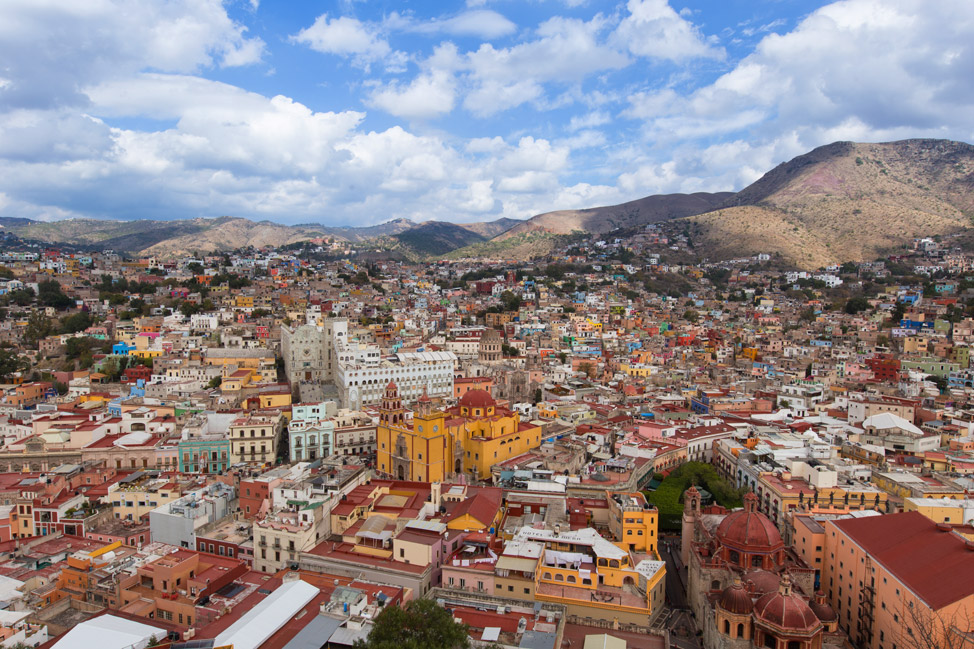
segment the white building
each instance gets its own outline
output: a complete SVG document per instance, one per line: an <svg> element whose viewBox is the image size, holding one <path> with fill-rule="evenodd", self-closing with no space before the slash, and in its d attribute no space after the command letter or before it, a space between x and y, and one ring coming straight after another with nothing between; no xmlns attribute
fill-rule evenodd
<svg viewBox="0 0 974 649"><path fill-rule="evenodd" d="M453 397L453 381L457 358L452 352L439 352L416 352L400 353L384 358L376 365L348 364L339 364L335 379L344 407L352 409L360 409L364 406L380 404L386 386L391 380L395 382L404 401L413 401L419 398L426 388L430 397Z"/></svg>

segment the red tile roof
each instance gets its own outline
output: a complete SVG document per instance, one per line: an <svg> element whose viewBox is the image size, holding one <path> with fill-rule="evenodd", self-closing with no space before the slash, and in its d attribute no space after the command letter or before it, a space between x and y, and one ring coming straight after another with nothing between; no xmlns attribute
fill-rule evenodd
<svg viewBox="0 0 974 649"><path fill-rule="evenodd" d="M847 519L835 521L836 526L932 608L936 610L974 594L974 552L968 549L965 539L949 531L942 531L936 524L917 511L873 517Z"/></svg>
<svg viewBox="0 0 974 649"><path fill-rule="evenodd" d="M444 503L447 509L447 514L444 518L444 522L450 522L468 515L475 520L485 526L489 525L497 514L502 502L502 493L500 489L485 488L457 503Z"/></svg>

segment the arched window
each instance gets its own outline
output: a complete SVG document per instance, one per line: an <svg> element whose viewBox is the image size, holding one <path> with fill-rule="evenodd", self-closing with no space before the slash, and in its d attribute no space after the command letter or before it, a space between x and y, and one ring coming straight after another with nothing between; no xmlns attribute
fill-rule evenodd
<svg viewBox="0 0 974 649"><path fill-rule="evenodd" d="M711 590L720 590L720 581L718 580L713 580L711 584Z"/></svg>
<svg viewBox="0 0 974 649"><path fill-rule="evenodd" d="M545 572L543 576L543 578L547 580L551 580L552 577L550 572Z"/></svg>
<svg viewBox="0 0 974 649"><path fill-rule="evenodd" d="M573 584L577 582L576 577L573 575L568 575L567 579L567 583L571 583Z"/></svg>
<svg viewBox="0 0 974 649"><path fill-rule="evenodd" d="M724 634L729 635L731 626L729 621L725 619L724 624L724 628L723 630Z"/></svg>
<svg viewBox="0 0 974 649"><path fill-rule="evenodd" d="M744 624L740 622L737 626L737 633L735 637L740 638L744 637Z"/></svg>
<svg viewBox="0 0 974 649"><path fill-rule="evenodd" d="M564 581L564 575L560 573L556 573L555 576L555 581L561 582Z"/></svg>

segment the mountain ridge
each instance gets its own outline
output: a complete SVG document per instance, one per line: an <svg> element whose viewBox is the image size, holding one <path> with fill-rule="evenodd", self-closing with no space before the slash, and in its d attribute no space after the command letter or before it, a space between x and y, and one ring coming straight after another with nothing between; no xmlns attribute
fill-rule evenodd
<svg viewBox="0 0 974 649"><path fill-rule="evenodd" d="M701 230L701 245L711 258L719 259L770 252L799 267L814 268L831 263L872 259L901 249L916 237L953 234L971 229L974 224L974 145L946 140L913 139L881 143L838 142L822 146L777 166L760 179L734 195L718 209L684 219ZM759 224L761 233L774 235L775 245L755 230Z"/></svg>
<svg viewBox="0 0 974 649"><path fill-rule="evenodd" d="M414 260L486 256L522 258L544 254L572 235L598 235L666 222L683 223L694 235L694 251L703 259L718 260L769 252L796 266L812 268L838 261L856 261L883 255L903 247L914 237L974 231L974 145L948 140L914 139L880 143L832 142L781 163L738 192L653 195L616 205L541 213L523 221L506 218L474 223L394 219L374 226L338 227L309 222L292 226L231 216L161 221L106 221L87 218L45 223L16 217L0 217L1 228L24 239L144 255L167 256L220 252L248 246L283 245L318 238L335 238L376 250L390 250Z"/></svg>

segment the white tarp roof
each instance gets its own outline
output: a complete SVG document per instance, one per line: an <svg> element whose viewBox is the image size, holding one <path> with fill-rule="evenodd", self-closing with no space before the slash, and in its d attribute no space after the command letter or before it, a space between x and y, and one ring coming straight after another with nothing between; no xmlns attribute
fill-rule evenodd
<svg viewBox="0 0 974 649"><path fill-rule="evenodd" d="M11 577L0 575L0 601L10 601L23 598L23 593L20 589L24 586L24 582L18 580Z"/></svg>
<svg viewBox="0 0 974 649"><path fill-rule="evenodd" d="M148 441L151 437L151 434L145 431L139 431L135 432L129 433L115 440L114 445L123 447L128 446L134 446L141 445Z"/></svg>
<svg viewBox="0 0 974 649"><path fill-rule="evenodd" d="M629 554L602 537L595 529L585 528L577 530L563 531L556 533L552 530L536 529L524 525L515 535L514 540L518 541L535 540L545 540L560 543L569 543L579 545L585 545L591 547L598 558L621 559Z"/></svg>
<svg viewBox="0 0 974 649"><path fill-rule="evenodd" d="M144 649L152 636L161 641L167 634L166 630L112 615L103 615L85 621L73 627L53 645L53 649L88 649L94 647L101 649Z"/></svg>
<svg viewBox="0 0 974 649"><path fill-rule="evenodd" d="M916 436L922 436L924 432L908 421L892 413L884 412L871 416L862 422L863 428L872 427L878 430L886 430L894 428L898 428L909 434Z"/></svg>
<svg viewBox="0 0 974 649"><path fill-rule="evenodd" d="M299 580L285 583L215 638L214 646L232 646L236 649L257 649L305 606L319 594L319 589L305 582Z"/></svg>

